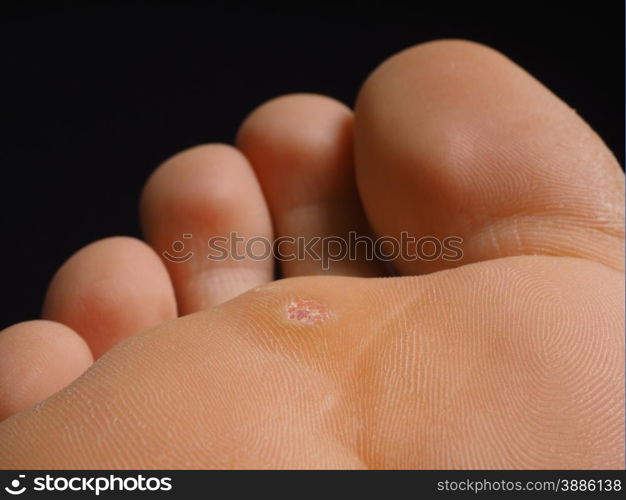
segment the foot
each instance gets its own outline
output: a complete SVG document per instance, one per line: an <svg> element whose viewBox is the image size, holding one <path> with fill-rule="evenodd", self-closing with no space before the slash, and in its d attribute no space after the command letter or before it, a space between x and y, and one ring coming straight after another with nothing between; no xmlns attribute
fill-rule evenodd
<svg viewBox="0 0 626 500"><path fill-rule="evenodd" d="M71 257L51 281L42 320L14 325L0 335L0 468L218 467L463 468L622 468L624 464L624 213L623 174L613 155L577 114L524 71L495 51L469 42L443 41L420 45L388 59L364 82L354 112L330 98L312 95L284 96L262 105L245 120L237 136L237 147L213 144L187 150L166 161L147 182L140 205L147 244L130 238L112 238L94 243ZM372 256L350 236L401 241L404 236L417 238L408 254ZM281 281L275 281L274 258L262 258L266 241L275 242L283 257L299 253L297 237L324 238L300 258L281 260ZM352 242L339 251L339 239ZM234 252L220 252L235 242Z"/></svg>

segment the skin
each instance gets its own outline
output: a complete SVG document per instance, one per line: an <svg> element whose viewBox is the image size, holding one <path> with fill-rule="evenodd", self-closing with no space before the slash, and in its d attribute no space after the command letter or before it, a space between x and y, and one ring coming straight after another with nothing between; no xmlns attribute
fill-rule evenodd
<svg viewBox="0 0 626 500"><path fill-rule="evenodd" d="M0 423L0 467L9 468L303 468L624 468L624 179L620 166L598 136L566 105L515 64L491 49L467 41L438 41L410 48L381 64L362 86L354 112L324 96L292 95L266 102L242 123L235 147L215 144L196 147L167 160L146 183L140 206L147 245L124 237L97 242L73 255L53 280L44 307L45 326L59 329L56 361L38 373L45 391L0 401L7 418ZM459 261L393 261L394 278L385 262L336 261L328 271L315 261L281 263L285 280L272 282L273 262L252 260L216 262L201 257L179 265L157 257L185 232L194 234L185 247L204 256L206 237L237 231L246 236L345 235L353 229L359 234L462 236L464 257ZM28 366L34 340L18 335L33 323L21 323L0 333L0 390L19 391L21 381L9 364ZM74 375L81 373L81 337L99 359L71 385L57 365L76 367ZM75 352L58 348L71 341ZM10 335L12 349L1 352Z"/></svg>

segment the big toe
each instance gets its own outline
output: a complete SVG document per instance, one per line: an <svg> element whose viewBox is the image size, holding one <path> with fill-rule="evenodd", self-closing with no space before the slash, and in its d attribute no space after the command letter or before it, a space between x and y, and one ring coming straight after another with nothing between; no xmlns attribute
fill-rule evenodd
<svg viewBox="0 0 626 500"><path fill-rule="evenodd" d="M490 48L464 41L438 41L420 45L399 53L382 64L367 80L358 97L355 119L356 175L365 210L376 233L402 238L403 231L411 238L412 251L396 260L396 266L402 273L417 274L473 262L514 255L533 254L582 257L623 269L624 178L619 164L603 142L574 111L520 67Z"/></svg>

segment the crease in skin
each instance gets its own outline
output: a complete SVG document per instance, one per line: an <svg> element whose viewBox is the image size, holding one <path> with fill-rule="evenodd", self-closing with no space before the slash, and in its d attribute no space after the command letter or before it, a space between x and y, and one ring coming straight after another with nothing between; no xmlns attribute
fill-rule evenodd
<svg viewBox="0 0 626 500"><path fill-rule="evenodd" d="M286 307L286 315L288 320L302 323L310 325L321 323L328 319L331 314L329 308L325 305L314 300L297 298L289 302L289 303Z"/></svg>

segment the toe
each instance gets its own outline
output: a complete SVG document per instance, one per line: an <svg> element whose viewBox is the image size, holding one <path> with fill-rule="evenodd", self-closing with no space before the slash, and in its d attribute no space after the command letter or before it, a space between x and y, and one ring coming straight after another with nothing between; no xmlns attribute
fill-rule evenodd
<svg viewBox="0 0 626 500"><path fill-rule="evenodd" d="M271 220L261 190L251 167L243 155L233 147L219 144L210 144L189 149L169 159L155 171L145 186L141 202L142 225L148 242L161 254L174 283L180 314L188 314L224 302L253 287L266 283L273 278L273 259L271 254L272 234Z"/></svg>
<svg viewBox="0 0 626 500"><path fill-rule="evenodd" d="M404 273L422 273L471 262L519 254L565 255L592 259L617 268L623 267L623 174L617 162L601 140L577 114L530 75L496 51L474 43L458 41L438 41L413 47L387 60L368 78L358 97L355 122L356 178L368 217L377 233L399 237L404 230L417 240L412 258L397 260L397 268ZM445 249L451 237L457 249Z"/></svg>
<svg viewBox="0 0 626 500"><path fill-rule="evenodd" d="M63 323L79 333L88 343L96 359L120 341L132 334L176 317L176 304L172 285L166 270L158 257L148 245L136 239L125 237L112 237L90 244L75 254L61 267L52 280L46 295L43 311L43 318Z"/></svg>
<svg viewBox="0 0 626 500"><path fill-rule="evenodd" d="M354 177L352 155L352 112L344 105L328 97L310 94L296 94L276 98L259 107L245 120L238 133L237 144L253 165L263 189L272 217L277 239L276 250L285 276L308 275L327 273L363 276L382 274L380 264L368 259L363 246L356 243L358 238L369 234L369 228L358 197Z"/></svg>
<svg viewBox="0 0 626 500"><path fill-rule="evenodd" d="M31 406L46 398L67 385L84 372L93 362L92 355L85 341L71 329L61 324L49 321L37 320L16 324L0 332L0 420Z"/></svg>

